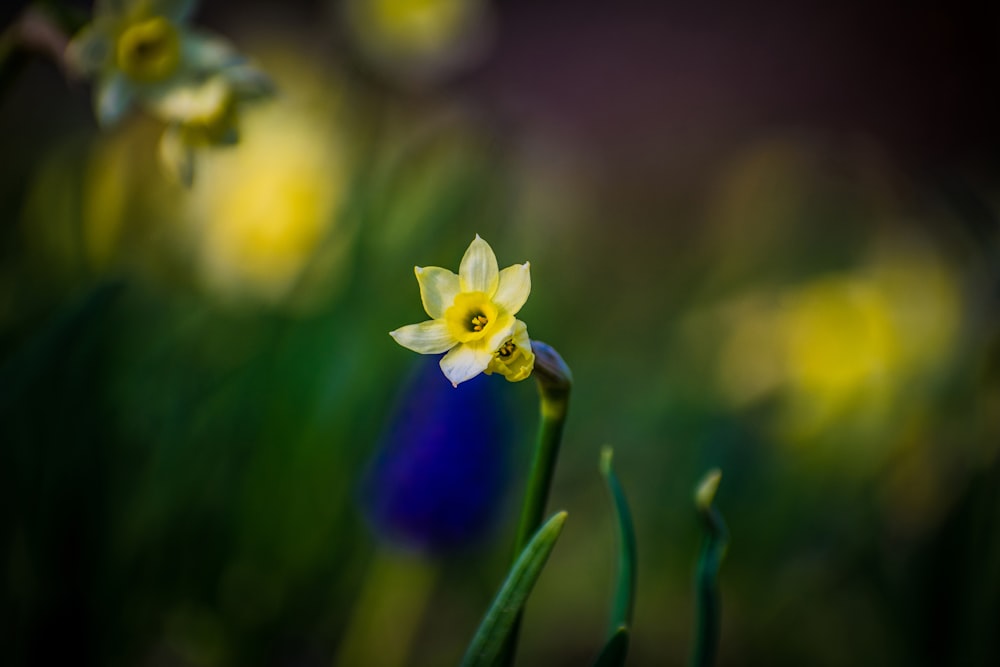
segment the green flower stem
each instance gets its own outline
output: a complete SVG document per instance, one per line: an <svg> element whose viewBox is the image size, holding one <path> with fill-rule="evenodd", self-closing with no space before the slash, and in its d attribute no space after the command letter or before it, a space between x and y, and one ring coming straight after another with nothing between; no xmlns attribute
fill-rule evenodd
<svg viewBox="0 0 1000 667"><path fill-rule="evenodd" d="M690 664L694 667L709 667L716 662L720 631L720 596L718 586L718 573L728 546L729 534L726 524L721 514L714 506L714 497L722 474L717 470L712 470L704 477L695 494L695 500L705 533L696 573L696 636Z"/></svg>
<svg viewBox="0 0 1000 667"><path fill-rule="evenodd" d="M542 394L542 414L535 452L514 548L515 553L519 553L526 545L531 536L539 527L547 502L564 426L565 402L557 408Z"/></svg>
<svg viewBox="0 0 1000 667"><path fill-rule="evenodd" d="M613 637L622 627L631 628L635 594L637 565L636 561L637 547L633 520L623 488L613 468L613 450L607 446L602 449L600 463L600 471L605 480L615 513L618 538L618 553L615 592L610 620L609 635Z"/></svg>
<svg viewBox="0 0 1000 667"><path fill-rule="evenodd" d="M572 375L569 368L552 347L539 341L532 341L532 350L536 356L534 372L537 381L540 397L540 424L535 450L516 537L513 557L516 561L542 523L561 442L572 382ZM498 663L503 666L512 664L517 644L521 619L520 615L514 624Z"/></svg>

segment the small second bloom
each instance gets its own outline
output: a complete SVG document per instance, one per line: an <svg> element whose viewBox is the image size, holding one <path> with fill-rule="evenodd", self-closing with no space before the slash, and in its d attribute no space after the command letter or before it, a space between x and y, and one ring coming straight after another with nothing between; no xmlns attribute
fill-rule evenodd
<svg viewBox="0 0 1000 667"><path fill-rule="evenodd" d="M439 267L414 267L424 308L432 320L405 326L389 333L400 345L422 354L448 353L441 359L440 366L445 375L455 386L483 372L499 372L512 381L522 380L530 374L533 359L525 325L514 317L527 300L531 289L529 263L511 266L500 271L495 254L489 244L477 235L463 256L458 274Z"/></svg>

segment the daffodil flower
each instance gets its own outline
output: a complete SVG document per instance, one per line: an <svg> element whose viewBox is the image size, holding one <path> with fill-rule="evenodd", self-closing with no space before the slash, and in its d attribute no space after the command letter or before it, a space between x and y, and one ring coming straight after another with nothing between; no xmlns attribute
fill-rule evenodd
<svg viewBox="0 0 1000 667"><path fill-rule="evenodd" d="M189 186L193 173L192 148L230 144L236 141L237 108L240 103L265 96L271 92L270 82L225 40L191 28L186 23L196 4L195 0L97 0L93 21L73 37L66 50L66 60L71 69L94 79L94 108L99 124L106 128L120 121L132 106L142 107L165 122L168 128L161 143L161 159L170 172Z"/></svg>
<svg viewBox="0 0 1000 667"><path fill-rule="evenodd" d="M422 323L405 326L389 333L400 345L422 354L448 353L439 361L441 369L454 386L486 371L502 373L510 379L523 379L530 371L525 372L524 349L530 354L530 343L526 344L526 328L521 337L518 333L524 325L514 318L530 294L530 266L528 262L499 270L495 255L489 244L477 235L462 258L458 274L439 267L414 267L424 308L431 319ZM515 359L516 350L523 350Z"/></svg>
<svg viewBox="0 0 1000 667"><path fill-rule="evenodd" d="M488 375L495 372L504 376L508 381L515 382L525 379L530 375L534 367L535 356L531 348L531 344L525 323L517 319L511 337L506 341L495 351L492 359L484 372Z"/></svg>

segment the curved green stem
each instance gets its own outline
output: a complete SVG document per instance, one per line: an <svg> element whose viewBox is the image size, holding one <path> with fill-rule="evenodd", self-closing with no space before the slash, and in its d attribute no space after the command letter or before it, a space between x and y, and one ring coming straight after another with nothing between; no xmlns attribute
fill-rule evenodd
<svg viewBox="0 0 1000 667"><path fill-rule="evenodd" d="M618 552L616 582L609 628L609 636L613 637L622 627L631 628L635 594L637 566L636 559L637 550L634 524L625 493L612 465L613 453L611 447L604 447L601 454L600 471L605 480L615 513L618 538Z"/></svg>
<svg viewBox="0 0 1000 667"><path fill-rule="evenodd" d="M691 667L709 667L715 664L719 643L721 607L718 585L718 573L729 543L729 533L722 515L714 506L714 498L721 474L718 470L713 470L706 475L696 491L695 498L705 534L696 573L696 635L691 660Z"/></svg>
<svg viewBox="0 0 1000 667"><path fill-rule="evenodd" d="M540 399L540 423L535 450L514 546L514 560L518 557L538 530L544 516L563 432L572 381L572 375L568 367L557 352L547 344L532 340L532 349L536 357L534 373L538 384ZM518 639L521 619L520 614L514 624L500 657L499 665L512 665Z"/></svg>

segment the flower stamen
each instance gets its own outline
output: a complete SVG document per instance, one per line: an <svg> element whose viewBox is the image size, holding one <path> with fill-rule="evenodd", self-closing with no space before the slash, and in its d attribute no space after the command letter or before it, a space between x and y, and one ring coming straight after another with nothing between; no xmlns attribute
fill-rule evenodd
<svg viewBox="0 0 1000 667"><path fill-rule="evenodd" d="M502 359L507 360L512 356L517 349L517 346L512 339L507 341L497 350L496 354Z"/></svg>
<svg viewBox="0 0 1000 667"><path fill-rule="evenodd" d="M489 319L484 315L480 314L473 317L470 322L472 331L479 332L483 330L487 325L489 323Z"/></svg>

